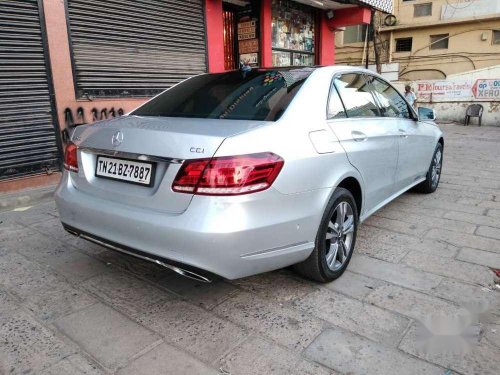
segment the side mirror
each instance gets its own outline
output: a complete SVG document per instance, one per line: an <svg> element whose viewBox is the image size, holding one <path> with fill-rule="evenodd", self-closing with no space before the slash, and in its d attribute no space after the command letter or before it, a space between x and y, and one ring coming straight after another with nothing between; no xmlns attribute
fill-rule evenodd
<svg viewBox="0 0 500 375"><path fill-rule="evenodd" d="M432 121L436 120L436 115L434 110L432 109L423 107L419 107L418 110L418 116L419 120L423 121L428 120Z"/></svg>

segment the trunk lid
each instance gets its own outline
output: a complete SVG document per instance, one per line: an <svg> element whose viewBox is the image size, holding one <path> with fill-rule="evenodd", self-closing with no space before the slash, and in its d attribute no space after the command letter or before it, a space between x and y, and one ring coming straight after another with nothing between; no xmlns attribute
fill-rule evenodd
<svg viewBox="0 0 500 375"><path fill-rule="evenodd" d="M77 127L72 136L72 140L79 148L79 171L77 175L73 174L72 181L76 189L102 199L136 207L171 213L180 213L186 210L192 198L191 194L173 192L170 187L181 165L181 160L212 157L226 137L245 132L267 123L262 121L221 120L213 119L124 116L119 118ZM151 187L95 176L97 159L99 155L110 157L130 159L137 161L148 161L155 164L154 179ZM114 135L121 132L120 142L112 142Z"/></svg>

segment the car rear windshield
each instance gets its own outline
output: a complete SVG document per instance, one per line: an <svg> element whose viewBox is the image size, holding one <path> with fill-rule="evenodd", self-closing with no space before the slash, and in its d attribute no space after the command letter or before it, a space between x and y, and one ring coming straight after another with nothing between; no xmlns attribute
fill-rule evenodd
<svg viewBox="0 0 500 375"><path fill-rule="evenodd" d="M216 74L206 74L193 77L167 90L134 111L131 115L221 119L275 121L281 116L303 83L312 72L314 68L300 68L302 69L279 70L271 70L234 71Z"/></svg>

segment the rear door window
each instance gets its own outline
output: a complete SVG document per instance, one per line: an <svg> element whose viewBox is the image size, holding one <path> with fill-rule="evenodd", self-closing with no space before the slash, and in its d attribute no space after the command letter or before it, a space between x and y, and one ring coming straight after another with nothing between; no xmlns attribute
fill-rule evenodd
<svg viewBox="0 0 500 375"><path fill-rule="evenodd" d="M332 81L328 102L327 118L330 119L347 118L346 114L345 109L338 93Z"/></svg>
<svg viewBox="0 0 500 375"><path fill-rule="evenodd" d="M235 71L217 74L206 74L193 77L169 89L137 109L131 115L222 119L245 120L259 120L274 121L280 118L304 82L314 70L313 68L302 68L300 69L260 71L254 70L249 72Z"/></svg>
<svg viewBox="0 0 500 375"><path fill-rule="evenodd" d="M367 82L362 74L351 73L349 74L344 74L334 80L336 86L346 110L347 116L356 118L363 117L376 117L380 116L380 112L378 106Z"/></svg>
<svg viewBox="0 0 500 375"><path fill-rule="evenodd" d="M385 82L373 76L367 76L367 80L371 83L374 91L374 94L377 98L379 103L382 116L386 117L411 119L411 117L407 102L403 98L394 88Z"/></svg>

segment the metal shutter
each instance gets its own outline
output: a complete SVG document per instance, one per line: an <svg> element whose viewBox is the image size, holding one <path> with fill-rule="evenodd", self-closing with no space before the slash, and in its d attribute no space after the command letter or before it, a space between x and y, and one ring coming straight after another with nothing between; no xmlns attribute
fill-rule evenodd
<svg viewBox="0 0 500 375"><path fill-rule="evenodd" d="M104 97L151 96L193 75L206 72L206 44L203 0L67 0L74 67L76 71L76 88L78 97Z"/></svg>
<svg viewBox="0 0 500 375"><path fill-rule="evenodd" d="M59 169L59 154L54 125L48 77L47 62L42 34L38 0L1 0L0 5L0 179L41 172L47 170Z"/></svg>

